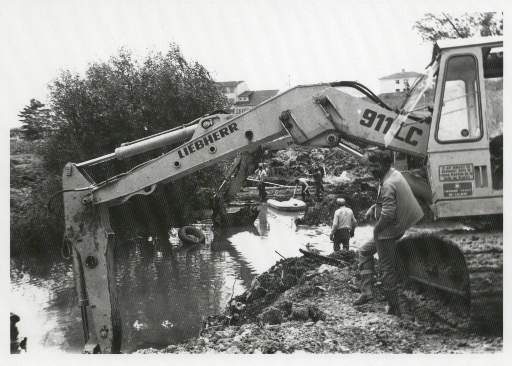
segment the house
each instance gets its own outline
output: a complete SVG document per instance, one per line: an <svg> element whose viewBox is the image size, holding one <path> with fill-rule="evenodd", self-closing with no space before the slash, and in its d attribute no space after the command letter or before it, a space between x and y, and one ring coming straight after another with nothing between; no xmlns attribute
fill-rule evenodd
<svg viewBox="0 0 512 366"><path fill-rule="evenodd" d="M234 113L237 114L245 113L264 101L278 94L279 90L257 90L253 91L247 90L237 96L237 101L234 103L233 108Z"/></svg>
<svg viewBox="0 0 512 366"><path fill-rule="evenodd" d="M412 86L417 78L423 75L423 74L412 71L406 71L403 68L402 71L398 73L393 74L379 78L380 84L380 93L388 93L408 91Z"/></svg>
<svg viewBox="0 0 512 366"><path fill-rule="evenodd" d="M224 82L216 82L216 85L222 93L228 100L232 104L236 102L237 96L244 92L248 90L246 82L242 81L228 81Z"/></svg>
<svg viewBox="0 0 512 366"><path fill-rule="evenodd" d="M240 114L245 112L251 109L265 100L274 96L278 93L278 90L259 90L253 91L249 90L245 81L228 81L224 82L216 82L216 84L219 89L232 105L231 109L231 113Z"/></svg>

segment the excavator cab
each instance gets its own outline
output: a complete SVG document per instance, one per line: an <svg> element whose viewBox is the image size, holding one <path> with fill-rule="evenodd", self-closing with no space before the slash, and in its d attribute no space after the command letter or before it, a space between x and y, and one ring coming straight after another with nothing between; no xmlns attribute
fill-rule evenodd
<svg viewBox="0 0 512 366"><path fill-rule="evenodd" d="M434 214L438 218L460 216L491 215L502 213L502 189L503 155L502 151L503 131L503 46L502 39L497 37L487 37L477 41L455 40L439 41L435 51L439 60L439 69L434 96L434 107L432 117L432 126L427 151L428 163L427 167L432 193Z"/></svg>
<svg viewBox="0 0 512 366"><path fill-rule="evenodd" d="M424 75L417 80L400 110L398 120L408 118L413 120L428 121L430 126L426 156L426 172L423 186L430 191L427 200L437 218L468 216L493 215L502 214L503 160L503 45L501 37L486 37L486 38L467 40L463 39L439 41L434 48L433 58ZM418 168L418 159L414 160L412 156L396 153L396 166L401 170ZM394 137L392 128L386 137L390 142Z"/></svg>

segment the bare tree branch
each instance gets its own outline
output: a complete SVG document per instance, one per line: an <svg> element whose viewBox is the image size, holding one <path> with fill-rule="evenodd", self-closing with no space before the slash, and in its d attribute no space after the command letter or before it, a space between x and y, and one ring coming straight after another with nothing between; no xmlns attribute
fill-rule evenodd
<svg viewBox="0 0 512 366"><path fill-rule="evenodd" d="M465 38L459 31L455 25L448 16L447 14L443 13L442 14L446 19L458 35L461 38Z"/></svg>

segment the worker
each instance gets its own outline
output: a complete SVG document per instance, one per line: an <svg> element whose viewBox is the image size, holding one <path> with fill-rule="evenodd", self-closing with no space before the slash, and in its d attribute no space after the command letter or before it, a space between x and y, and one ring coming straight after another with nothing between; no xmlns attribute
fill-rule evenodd
<svg viewBox="0 0 512 366"><path fill-rule="evenodd" d="M259 198L261 202L265 202L266 200L267 195L265 185L265 181L268 175L263 163L259 163L258 168L256 171L256 174L258 182L258 188Z"/></svg>
<svg viewBox="0 0 512 366"><path fill-rule="evenodd" d="M343 250L349 251L349 243L350 239L353 235L357 222L355 218L352 210L348 207L346 207L346 202L344 198L337 198L336 202L340 207L335 211L333 221L330 237L334 244L334 251L340 251L340 242L343 246Z"/></svg>
<svg viewBox="0 0 512 366"><path fill-rule="evenodd" d="M313 178L315 185L315 195L318 201L319 200L320 200L324 192L323 181L324 171L320 165L316 164L314 164L308 175L313 177Z"/></svg>
<svg viewBox="0 0 512 366"><path fill-rule="evenodd" d="M295 180L295 184L301 187L301 195L302 199L304 202L309 201L310 197L309 185L306 179L304 178L299 178Z"/></svg>
<svg viewBox="0 0 512 366"><path fill-rule="evenodd" d="M372 283L374 272L374 254L378 253L380 267L382 274L382 283L385 297L388 303L387 313L398 316L402 314L401 305L405 303L399 298L398 289L398 276L395 269L396 253L396 244L408 228L417 223L423 216L423 212L407 182L400 172L391 167L393 159L391 153L385 150L378 150L367 153L366 158L367 164L371 174L380 181L377 203L366 212L366 218L375 217L377 220L373 232L373 240L360 247L358 260L361 278L361 294L353 305L361 305L370 301L373 297Z"/></svg>

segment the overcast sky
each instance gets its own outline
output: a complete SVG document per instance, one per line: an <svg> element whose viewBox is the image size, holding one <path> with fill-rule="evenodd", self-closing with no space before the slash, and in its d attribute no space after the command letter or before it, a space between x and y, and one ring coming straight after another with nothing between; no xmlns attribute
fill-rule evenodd
<svg viewBox="0 0 512 366"><path fill-rule="evenodd" d="M47 102L47 85L63 68L83 74L89 63L106 60L124 46L142 57L150 51L165 51L170 41L179 44L186 59L202 63L217 81L246 80L250 89L285 89L290 85L340 80L358 80L378 92L378 78L404 69L421 72L430 59L431 45L423 42L417 33L412 29L413 23L428 11L458 13L469 10L490 11L503 9L504 1L495 0L475 1L430 1L427 7L424 1L366 1L320 0L312 1L290 0L230 1L226 0L198 1L183 1L87 0L1 1L0 22L3 51L0 60L0 79L2 83L0 106L2 127L13 127L19 124L17 115L32 97Z"/></svg>

